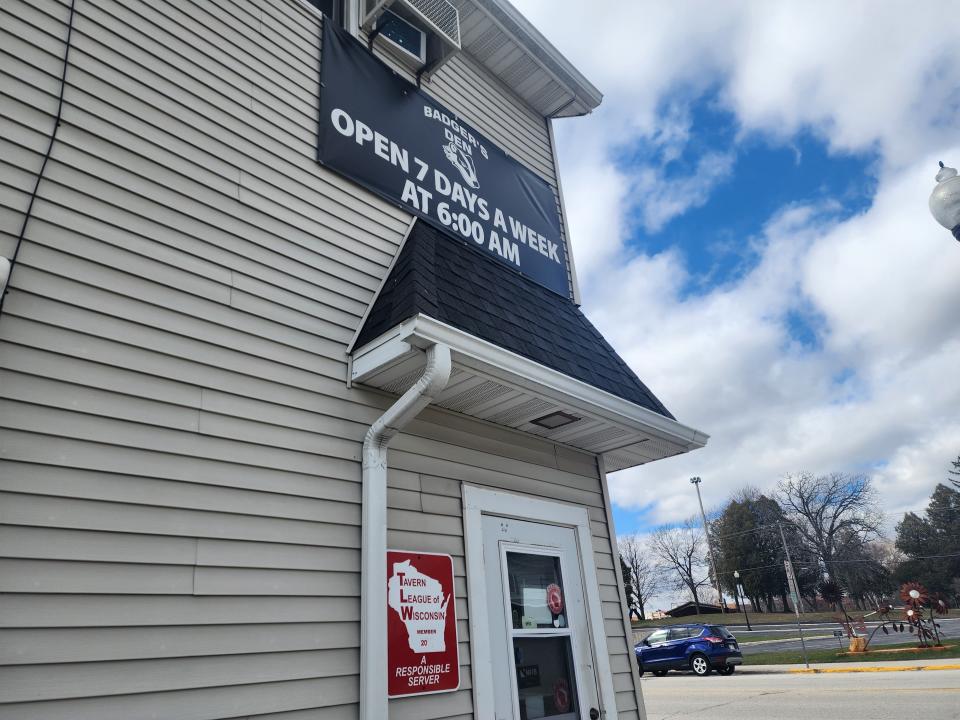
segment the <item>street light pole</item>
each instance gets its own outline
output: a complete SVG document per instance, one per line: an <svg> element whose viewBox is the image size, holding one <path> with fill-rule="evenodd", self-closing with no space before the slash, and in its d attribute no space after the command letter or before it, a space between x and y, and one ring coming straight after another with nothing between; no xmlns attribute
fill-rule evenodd
<svg viewBox="0 0 960 720"><path fill-rule="evenodd" d="M707 541L714 584L716 590L720 601L721 612L725 614L727 610L720 586L719 577L717 573L713 546L703 506L699 485L703 480L698 476L690 478L690 482L695 485L703 523Z"/></svg>
<svg viewBox="0 0 960 720"><path fill-rule="evenodd" d="M735 589L738 593L738 601L743 611L747 625L748 631L752 631L749 618L746 607L745 600L746 599L745 594L742 590L739 579L741 574L736 569L733 574L735 578Z"/></svg>

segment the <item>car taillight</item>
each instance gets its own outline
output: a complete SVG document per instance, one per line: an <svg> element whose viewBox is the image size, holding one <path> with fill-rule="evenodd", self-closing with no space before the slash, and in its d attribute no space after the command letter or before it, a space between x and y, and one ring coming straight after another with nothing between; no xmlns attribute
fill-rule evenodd
<svg viewBox="0 0 960 720"><path fill-rule="evenodd" d="M707 636L703 639L713 644L723 645L725 642L723 638L715 636Z"/></svg>

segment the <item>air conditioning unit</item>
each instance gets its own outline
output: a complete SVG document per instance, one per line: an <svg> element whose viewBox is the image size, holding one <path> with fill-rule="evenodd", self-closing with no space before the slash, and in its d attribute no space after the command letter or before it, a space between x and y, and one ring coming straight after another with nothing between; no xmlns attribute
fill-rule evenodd
<svg viewBox="0 0 960 720"><path fill-rule="evenodd" d="M374 41L394 58L414 70L420 79L428 79L440 66L461 49L459 15L457 8L447 0L364 0L363 29L371 35Z"/></svg>

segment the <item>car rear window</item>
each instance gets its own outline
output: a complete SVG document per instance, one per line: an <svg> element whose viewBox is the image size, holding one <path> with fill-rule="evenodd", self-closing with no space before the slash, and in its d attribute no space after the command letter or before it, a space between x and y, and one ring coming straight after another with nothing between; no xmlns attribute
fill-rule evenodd
<svg viewBox="0 0 960 720"><path fill-rule="evenodd" d="M725 638L726 639L734 639L734 637L725 627L719 626L710 626L706 629L708 630L708 634Z"/></svg>

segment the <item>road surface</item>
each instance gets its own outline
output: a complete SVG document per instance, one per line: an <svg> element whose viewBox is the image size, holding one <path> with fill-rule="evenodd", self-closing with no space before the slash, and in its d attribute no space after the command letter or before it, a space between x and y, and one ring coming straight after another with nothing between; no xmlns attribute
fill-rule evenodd
<svg viewBox="0 0 960 720"><path fill-rule="evenodd" d="M955 720L960 716L960 670L938 671L855 673L807 675L739 672L727 678L712 674L703 679L689 674L671 673L664 677L644 676L641 681L648 720L685 720L689 718L716 720Z"/></svg>
<svg viewBox="0 0 960 720"><path fill-rule="evenodd" d="M786 625L762 626L754 625L753 635L770 636L772 629L776 629L778 634L783 630L782 634L786 639L781 642L765 642L754 644L750 643L751 632L746 631L745 626L730 626L729 629L741 644L741 649L745 656L752 654L802 649L795 624L792 628ZM832 635L833 631L841 627L835 623L827 623L803 627L804 638L815 638L826 635L830 637L815 639L807 639L806 644L808 649L837 649L841 646ZM893 644L915 642L917 636L909 634L905 624L905 631L901 633L890 632L889 636L878 630L871 642L871 647ZM941 636L945 643L960 642L960 618L938 619L941 626ZM844 648L849 644L847 638L841 638ZM868 632L873 630L874 624L868 624Z"/></svg>

